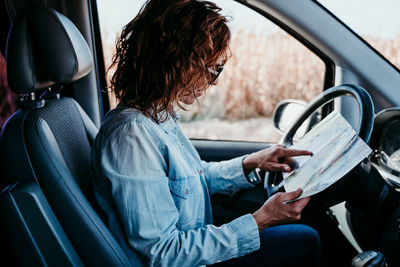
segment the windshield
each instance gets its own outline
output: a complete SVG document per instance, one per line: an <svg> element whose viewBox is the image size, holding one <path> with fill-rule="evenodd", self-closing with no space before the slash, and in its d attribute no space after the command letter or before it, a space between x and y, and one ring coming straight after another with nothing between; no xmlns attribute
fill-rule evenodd
<svg viewBox="0 0 400 267"><path fill-rule="evenodd" d="M400 8L400 1L396 0L382 0L378 1L374 0L317 0L357 33L361 37L391 62L395 66L400 69L400 18L399 14Z"/></svg>

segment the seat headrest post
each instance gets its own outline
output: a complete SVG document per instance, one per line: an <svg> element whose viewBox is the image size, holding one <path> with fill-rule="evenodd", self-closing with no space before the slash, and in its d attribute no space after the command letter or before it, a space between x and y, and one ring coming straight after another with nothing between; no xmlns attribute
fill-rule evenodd
<svg viewBox="0 0 400 267"><path fill-rule="evenodd" d="M21 94L19 95L17 105L22 109L29 109L42 108L45 104L45 100L40 98L37 98L35 92L31 92L30 94Z"/></svg>

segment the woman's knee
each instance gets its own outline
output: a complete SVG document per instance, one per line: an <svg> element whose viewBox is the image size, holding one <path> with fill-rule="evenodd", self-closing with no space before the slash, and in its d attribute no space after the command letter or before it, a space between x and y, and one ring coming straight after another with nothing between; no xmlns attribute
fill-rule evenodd
<svg viewBox="0 0 400 267"><path fill-rule="evenodd" d="M314 229L306 225L298 224L290 224L284 225L275 226L268 228L261 232L261 240L265 238L268 239L274 237L286 243L290 241L293 244L308 242L311 244L319 245L320 240L318 232Z"/></svg>
<svg viewBox="0 0 400 267"><path fill-rule="evenodd" d="M320 237L317 231L309 226L299 224L292 226L294 231L293 235L295 240L290 241L296 243L296 248L298 253L297 258L298 256L298 263L303 263L300 265L315 266L319 266L321 254Z"/></svg>
<svg viewBox="0 0 400 267"><path fill-rule="evenodd" d="M305 243L311 247L315 247L319 248L320 244L320 238L318 232L314 229L308 226L304 225L295 225L297 234L300 240Z"/></svg>
<svg viewBox="0 0 400 267"><path fill-rule="evenodd" d="M318 232L314 229L306 225L299 224L295 224L291 226L293 232L292 239L296 239L295 240L291 240L291 242L295 242L298 246L303 248L307 248L307 251L311 254L319 255L320 251L320 238Z"/></svg>
<svg viewBox="0 0 400 267"><path fill-rule="evenodd" d="M270 252L272 251L281 256L279 258L295 259L296 262L303 262L309 264L309 266L317 266L320 260L320 238L318 232L312 228L308 226L300 224L291 224L287 225L283 225L271 227L263 230L260 234L261 247Z"/></svg>

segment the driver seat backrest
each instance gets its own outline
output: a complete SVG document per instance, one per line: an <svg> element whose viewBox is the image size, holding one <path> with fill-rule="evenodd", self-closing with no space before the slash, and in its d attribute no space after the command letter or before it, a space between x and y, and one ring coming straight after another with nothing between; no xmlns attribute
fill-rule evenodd
<svg viewBox="0 0 400 267"><path fill-rule="evenodd" d="M83 37L73 23L61 14L51 9L41 6L33 6L18 16L12 25L7 44L7 63L8 81L11 89L20 95L20 109L8 120L3 129L1 137L1 167L4 174L2 180L3 185L17 183L34 183L39 185L68 239L84 264L88 266L125 266L130 265L128 258L98 215L88 199L90 195L88 180L91 163L90 157L91 145L98 130L77 102L73 98L61 97L54 90L65 84L75 81L88 74L92 67L92 55Z"/></svg>

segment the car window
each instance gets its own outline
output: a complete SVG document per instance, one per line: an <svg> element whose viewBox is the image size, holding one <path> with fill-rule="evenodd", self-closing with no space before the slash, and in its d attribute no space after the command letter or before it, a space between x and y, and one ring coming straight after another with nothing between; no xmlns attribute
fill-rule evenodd
<svg viewBox="0 0 400 267"><path fill-rule="evenodd" d="M323 90L325 71L325 64L321 59L301 43L274 24L256 12L234 1L228 0L219 0L215 2L223 9L223 14L229 16L229 23L232 33L231 49L232 55L218 79L218 84L208 89L204 97L199 99L199 103L186 107L187 111L178 111L180 115L180 125L189 137L193 139L278 142L281 134L273 127L272 117L275 106L284 99L295 99L309 101ZM115 38L122 28L139 10L143 1L132 1L120 0L121 4L104 0L98 0L98 6L99 16L106 67L110 64L114 49ZM124 8L113 11L112 6L124 6ZM111 105L116 105L113 99Z"/></svg>
<svg viewBox="0 0 400 267"><path fill-rule="evenodd" d="M379 1L373 0L319 0L319 2L332 12L341 20L350 27L362 38L367 42L399 69L400 69L400 18L399 14L400 8L400 1L396 0L383 0Z"/></svg>

